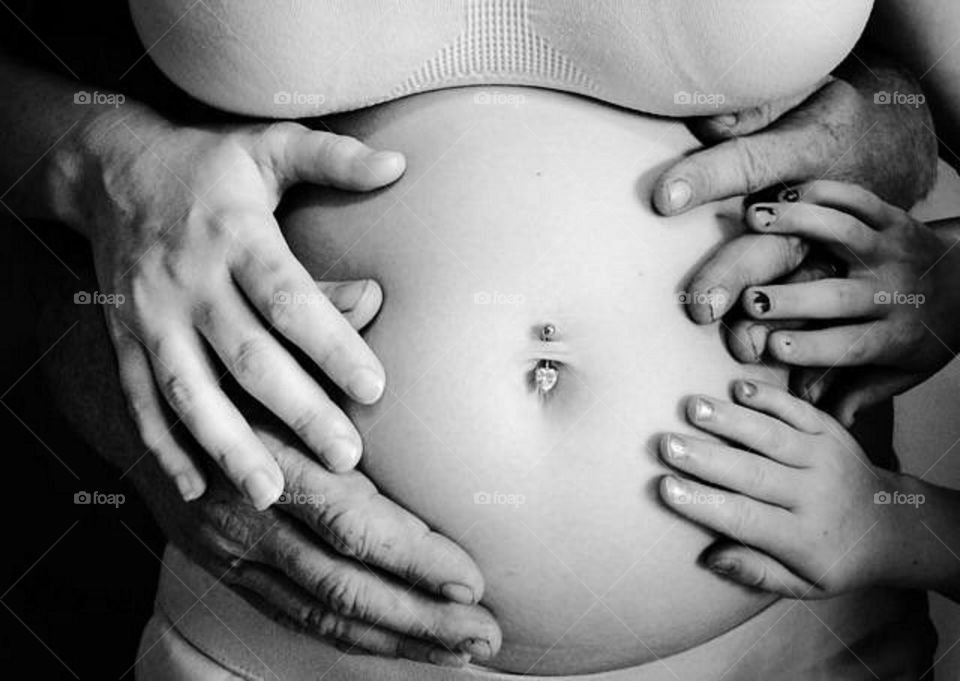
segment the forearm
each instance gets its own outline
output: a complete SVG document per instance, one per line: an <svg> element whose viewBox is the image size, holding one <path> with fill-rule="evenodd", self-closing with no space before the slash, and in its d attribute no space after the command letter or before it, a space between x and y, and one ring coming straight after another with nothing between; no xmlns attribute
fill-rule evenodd
<svg viewBox="0 0 960 681"><path fill-rule="evenodd" d="M21 219L50 219L62 222L81 232L85 232L81 198L84 192L84 175L88 166L103 149L105 131L119 123L120 118L153 115L142 105L127 99L118 107L116 97L101 97L100 101L76 102L75 95L82 92L92 94L96 89L19 63L5 54L0 54L0 90L6 94L0 101L0 184L3 188L2 202Z"/></svg>
<svg viewBox="0 0 960 681"><path fill-rule="evenodd" d="M889 508L896 530L897 539L889 548L887 558L893 560L888 583L892 586L936 591L960 603L960 491L940 487L911 476L902 475L897 478L898 490L890 490L892 503Z"/></svg>

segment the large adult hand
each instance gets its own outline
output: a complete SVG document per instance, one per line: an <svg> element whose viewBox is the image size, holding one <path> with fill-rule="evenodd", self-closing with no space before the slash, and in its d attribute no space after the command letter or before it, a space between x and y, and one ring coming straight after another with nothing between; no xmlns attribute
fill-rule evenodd
<svg viewBox="0 0 960 681"><path fill-rule="evenodd" d="M188 503L177 497L169 485L157 485L158 469L143 462L134 469L134 481L170 540L189 554L191 558L276 622L337 643L346 650L458 666L470 659L484 661L497 653L502 639L499 627L489 611L476 604L482 596L483 581L477 566L461 548L379 493L371 481L358 471L332 474L314 460L293 435L275 426L255 425L254 430L275 457L286 481L286 491L279 503L261 513L253 509L219 476L211 480L210 490L202 498Z"/></svg>
<svg viewBox="0 0 960 681"><path fill-rule="evenodd" d="M690 120L689 127L707 147L683 159L665 171L654 184L653 205L662 215L675 215L712 201L772 189L787 189L793 183L818 179L830 179L860 184L897 206L908 207L931 188L936 174L937 145L930 116L918 83L907 73L880 56L861 52L862 56L854 55L820 88L736 114ZM920 98L903 99L915 92Z"/></svg>
<svg viewBox="0 0 960 681"><path fill-rule="evenodd" d="M351 398L366 404L378 400L384 387L384 371L376 357L330 300L376 309L382 293L373 281L320 287L292 255L272 214L283 191L296 182L309 182L360 191L376 189L396 180L405 167L403 157L394 152L375 152L356 140L287 123L202 129L174 126L139 108L133 114L97 127L89 148L94 150L84 167L83 196L77 199L77 219L92 241L99 284L107 298L104 309L119 362L122 385L142 437L187 500L202 495L205 482L200 470L170 433L175 420L180 421L256 508L264 509L279 497L284 487L279 466L218 383L227 373L291 428L333 470L349 470L359 461L362 440L349 420L272 333L273 329L304 351ZM208 356L207 345L225 366L225 371Z"/></svg>

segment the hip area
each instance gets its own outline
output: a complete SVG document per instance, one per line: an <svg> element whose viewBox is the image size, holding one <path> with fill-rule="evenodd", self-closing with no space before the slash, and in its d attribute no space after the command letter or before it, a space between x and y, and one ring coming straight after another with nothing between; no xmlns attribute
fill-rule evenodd
<svg viewBox="0 0 960 681"><path fill-rule="evenodd" d="M768 679L805 681L914 680L929 677L937 637L928 616L926 595L922 592L876 589L827 600L807 602L781 600L737 627L703 645L638 666L593 674L540 676L526 676L522 678L559 681L705 681ZM218 667L247 681L282 678L286 681L345 680L432 681L509 681L521 677L475 666L452 670L408 661L342 653L329 644L276 624L247 604L220 581L221 575L210 575L173 546L167 546L157 596L157 614L171 628L152 632L154 640L142 642L139 669L150 669L154 677L138 675L139 681L192 677L177 676L180 653L172 656L164 640L172 636L182 651L184 643Z"/></svg>

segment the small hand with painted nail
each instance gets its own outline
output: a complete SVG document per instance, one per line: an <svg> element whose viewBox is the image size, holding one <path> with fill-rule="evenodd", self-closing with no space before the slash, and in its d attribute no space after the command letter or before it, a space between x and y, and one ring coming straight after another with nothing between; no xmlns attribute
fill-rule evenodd
<svg viewBox="0 0 960 681"><path fill-rule="evenodd" d="M749 327L744 335L750 337L756 329L790 320L817 324L816 329L775 329L763 336L767 355L797 367L820 367L830 374L836 367L869 366L877 370L859 373L854 382L844 381L844 398L835 413L848 424L857 408L878 402L919 383L951 360L960 349L960 254L957 220L925 224L858 186L828 181L822 181L798 187L786 201L754 204L747 212L747 225L764 235L788 235L802 238L827 250L842 266L833 276L816 281L747 287L740 298L749 320L739 325ZM735 353L743 360L748 353Z"/></svg>
<svg viewBox="0 0 960 681"><path fill-rule="evenodd" d="M660 486L661 498L675 512L728 538L708 548L701 561L716 573L740 583L795 598L823 598L879 582L894 569L884 561L902 534L898 513L879 496L899 488L897 475L873 466L857 443L830 415L774 386L757 382L738 382L733 393L737 404L696 396L688 402L687 417L694 426L730 443L670 433L661 440L661 457L671 468L688 477L664 476Z"/></svg>

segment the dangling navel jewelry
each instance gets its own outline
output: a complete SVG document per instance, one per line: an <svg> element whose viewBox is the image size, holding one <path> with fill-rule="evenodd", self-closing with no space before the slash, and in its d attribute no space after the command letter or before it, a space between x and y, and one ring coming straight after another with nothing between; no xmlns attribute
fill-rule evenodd
<svg viewBox="0 0 960 681"><path fill-rule="evenodd" d="M537 391L541 396L545 395L554 388L558 380L559 373L557 368L551 360L539 360L534 370L533 380L536 387ZM556 332L555 326L551 324L546 324L541 328L539 336L540 340L544 342L550 342L553 338Z"/></svg>

